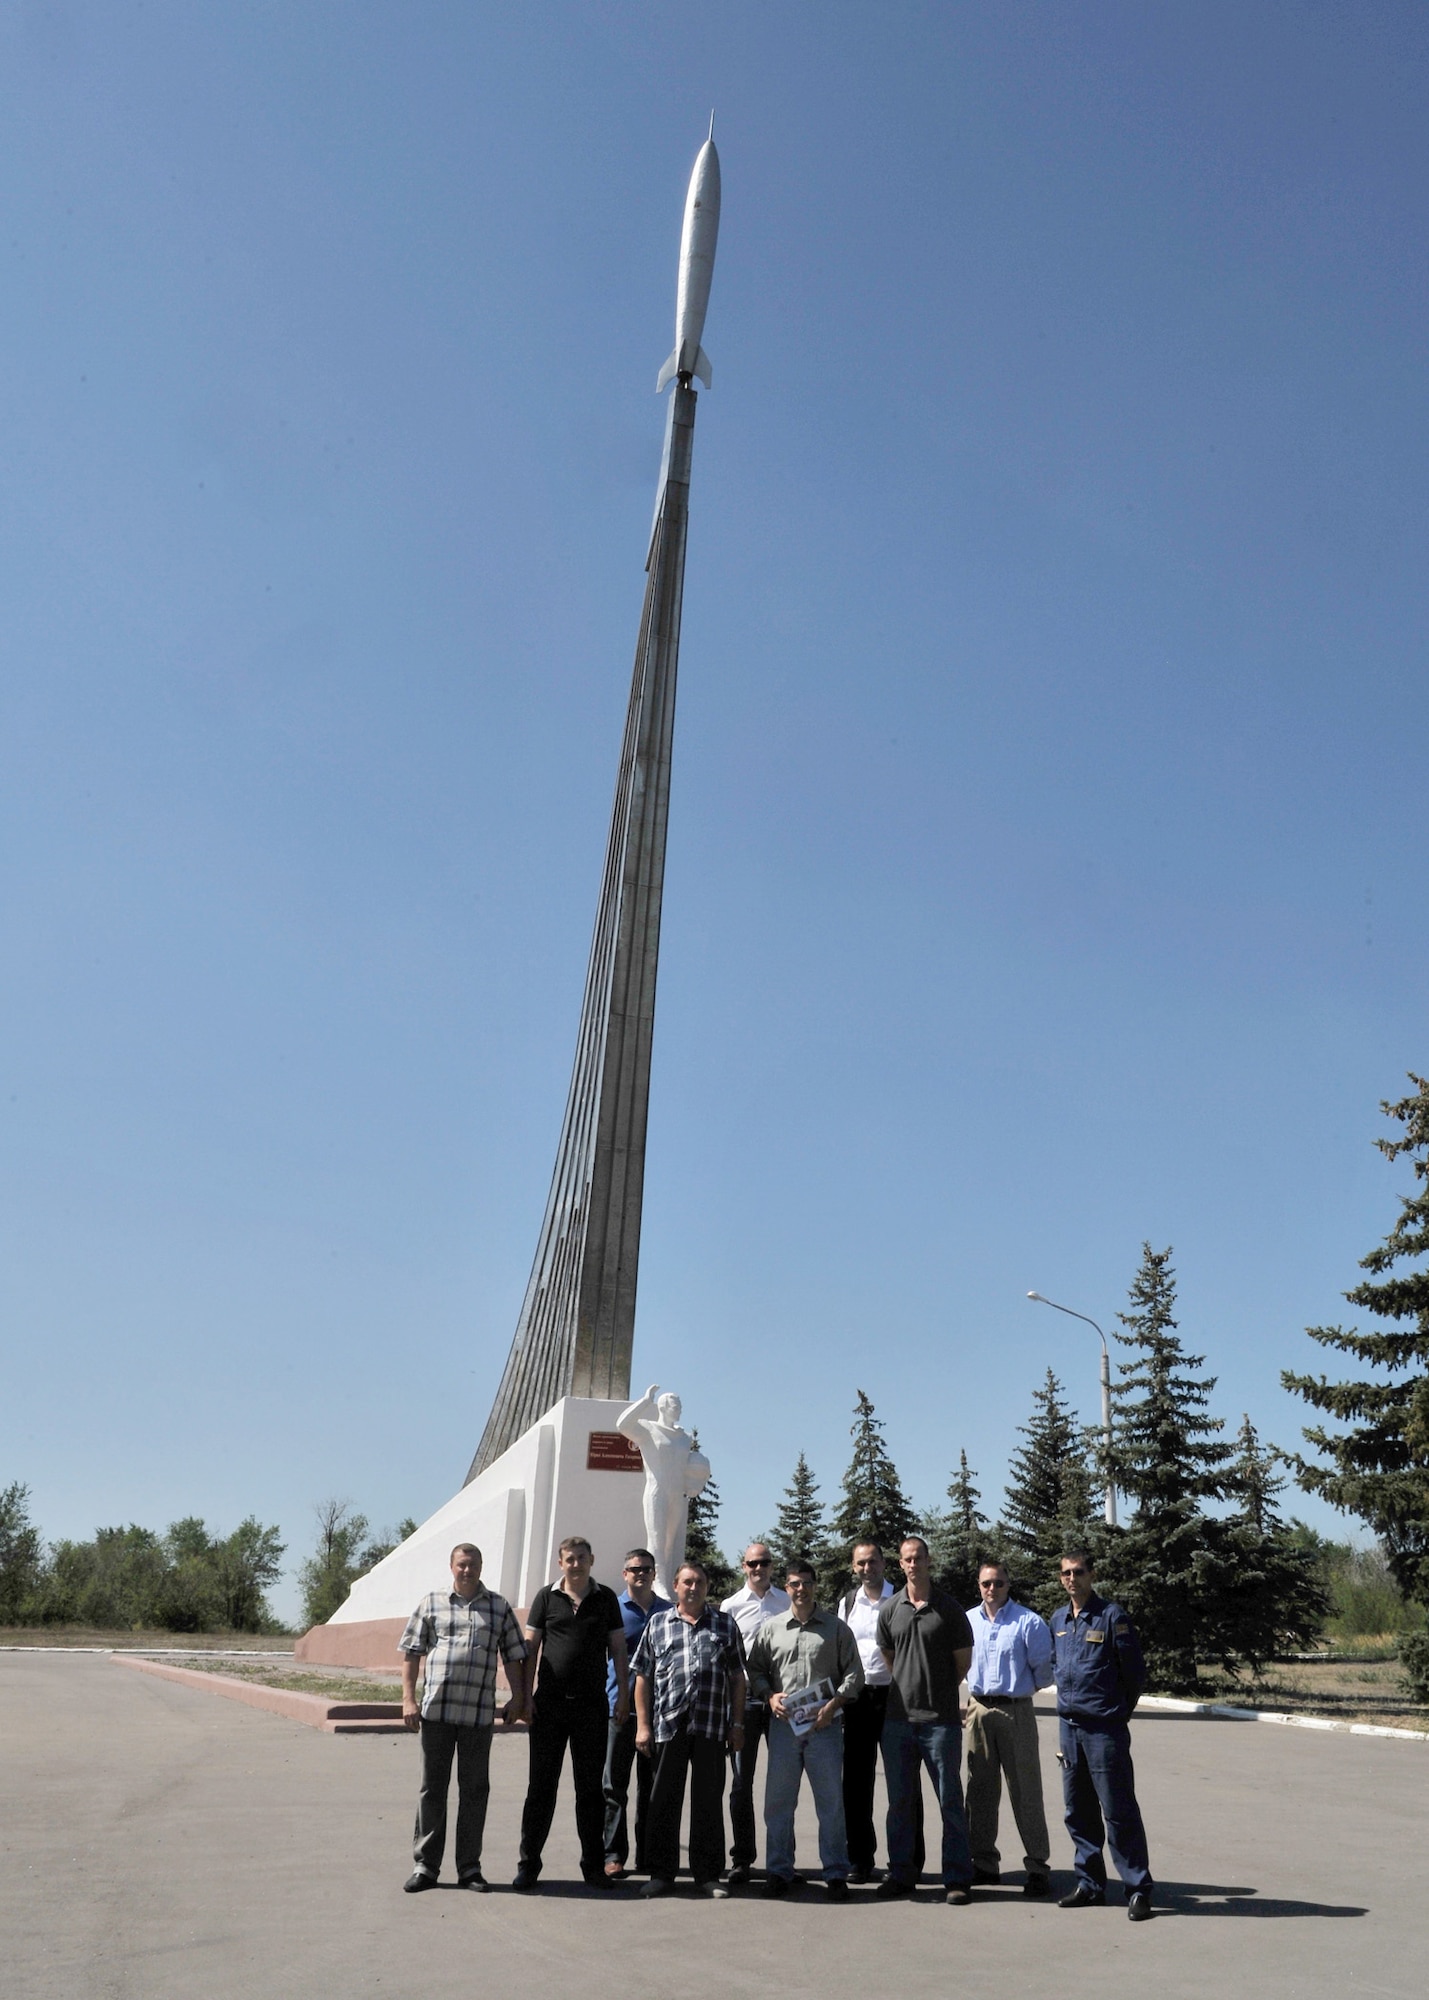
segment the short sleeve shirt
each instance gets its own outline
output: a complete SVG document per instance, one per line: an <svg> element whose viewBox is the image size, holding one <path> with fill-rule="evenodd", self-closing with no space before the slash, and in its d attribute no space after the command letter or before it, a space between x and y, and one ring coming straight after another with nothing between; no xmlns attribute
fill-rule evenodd
<svg viewBox="0 0 1429 2000"><path fill-rule="evenodd" d="M525 1659L527 1649L507 1600L480 1586L469 1600L454 1591L429 1593L414 1611L399 1641L399 1650L405 1655L425 1657L423 1718L463 1726L491 1726L495 1719L495 1692L498 1655L511 1666Z"/></svg>
<svg viewBox="0 0 1429 2000"><path fill-rule="evenodd" d="M613 1590L592 1580L584 1597L578 1603L556 1584L545 1585L536 1594L526 1618L527 1627L541 1635L542 1645L536 1694L605 1703L607 1662L610 1633L624 1630L621 1608Z"/></svg>
<svg viewBox="0 0 1429 2000"><path fill-rule="evenodd" d="M730 1683L744 1674L743 1646L733 1617L706 1604L693 1624L673 1609L654 1614L647 1623L633 1662L634 1675L647 1679L653 1687L654 1733L658 1743L671 1740L683 1718L690 1734L719 1741L726 1735L730 1717Z"/></svg>
<svg viewBox="0 0 1429 2000"><path fill-rule="evenodd" d="M964 1610L950 1594L933 1586L927 1603L914 1607L903 1589L885 1602L879 1614L878 1637L880 1648L893 1654L892 1680L886 1712L890 1717L918 1724L949 1724L960 1721L959 1682L955 1653L973 1648L973 1634Z"/></svg>

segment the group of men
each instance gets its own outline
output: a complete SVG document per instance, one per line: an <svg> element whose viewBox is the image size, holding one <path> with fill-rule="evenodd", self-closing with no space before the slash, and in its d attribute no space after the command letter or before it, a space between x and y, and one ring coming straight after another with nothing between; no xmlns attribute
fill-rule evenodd
<svg viewBox="0 0 1429 2000"><path fill-rule="evenodd" d="M436 1886L444 1853L451 1768L457 1766L456 1876L461 1888L487 1890L481 1866L499 1659L512 1689L502 1723L529 1722L530 1765L514 1889L535 1890L569 1749L583 1879L602 1890L644 1875L646 1897L671 1895L680 1871L680 1831L688 1792L688 1863L698 1894L719 1899L750 1881L758 1855L754 1782L764 1746L764 1895L786 1897L795 1886L795 1811L806 1778L817 1816L820 1874L829 1900L848 1900L850 1885L876 1882L880 1899L912 1897L924 1866L923 1772L929 1778L941 1821L940 1874L946 1902L966 1905L975 1887L1001 1880L997 1828L1004 1778L1023 1849L1023 1895L1049 1897L1051 1866L1032 1696L1056 1682L1066 1825L1073 1841L1075 1881L1061 1908L1104 1904L1108 1844L1135 1922L1151 1916L1151 1877L1133 1777L1128 1724L1145 1680L1139 1640L1125 1610L1097 1595L1091 1554L1074 1547L1059 1562L1067 1600L1048 1621L1011 1599L1007 1567L985 1562L970 1611L932 1581L928 1543L910 1535L897 1550L904 1586L895 1590L876 1542L852 1547L853 1585L832 1609L818 1606L814 1568L790 1561L780 1588L768 1546L754 1542L743 1554L744 1587L715 1607L703 1565L687 1560L673 1578L673 1603L655 1593L655 1559L643 1548L627 1553L619 1594L593 1579L590 1543L576 1535L559 1545L559 1579L537 1592L521 1630L511 1606L481 1583L481 1552L464 1543L451 1552L452 1589L426 1597L401 1636L404 1719L421 1734L422 1774L409 1893ZM886 1868L879 1880L873 1798L880 1756L887 1790ZM726 1853L724 1802L727 1779L732 1852Z"/></svg>

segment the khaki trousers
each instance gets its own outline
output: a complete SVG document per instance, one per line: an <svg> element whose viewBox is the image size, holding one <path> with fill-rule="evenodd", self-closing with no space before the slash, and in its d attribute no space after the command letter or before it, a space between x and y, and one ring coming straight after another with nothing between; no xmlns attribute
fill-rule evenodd
<svg viewBox="0 0 1429 2000"><path fill-rule="evenodd" d="M968 1762L967 1811L974 1868L980 1873L997 1873L1000 1864L996 1839L1003 1775L1024 1850L1024 1866L1027 1874L1048 1874L1050 1849L1044 1809L1036 1720L1032 1698L1013 1698L986 1704L970 1693L967 1727Z"/></svg>

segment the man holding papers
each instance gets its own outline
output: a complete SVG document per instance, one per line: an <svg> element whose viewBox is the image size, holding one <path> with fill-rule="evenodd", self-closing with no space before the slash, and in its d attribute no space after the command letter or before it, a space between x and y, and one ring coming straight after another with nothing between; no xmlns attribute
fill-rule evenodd
<svg viewBox="0 0 1429 2000"><path fill-rule="evenodd" d="M807 1563L790 1562L786 1584L792 1609L761 1624L750 1648L748 1662L751 1696L768 1702L770 1716L765 1801L767 1897L784 1897L795 1883L794 1819L801 1779L807 1773L818 1817L821 1868L829 1900L847 1900L849 1866L842 1795L842 1708L858 1698L864 1678L857 1645L849 1628L832 1612L816 1608L814 1570Z"/></svg>

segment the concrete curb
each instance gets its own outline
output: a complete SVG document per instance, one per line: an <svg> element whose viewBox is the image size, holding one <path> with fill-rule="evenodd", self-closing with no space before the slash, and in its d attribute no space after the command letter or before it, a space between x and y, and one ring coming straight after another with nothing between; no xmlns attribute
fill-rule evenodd
<svg viewBox="0 0 1429 2000"><path fill-rule="evenodd" d="M1244 1721L1429 1743L1429 1731L1347 1722L1286 1712L1255 1709L1216 1703L1204 1703L1176 1697L1143 1696L1138 1706L1237 1721Z"/></svg>
<svg viewBox="0 0 1429 2000"><path fill-rule="evenodd" d="M336 1702L305 1692L272 1688L220 1674L181 1668L151 1658L116 1653L111 1655L114 1663L221 1696L335 1734L406 1734L396 1703L357 1704Z"/></svg>

